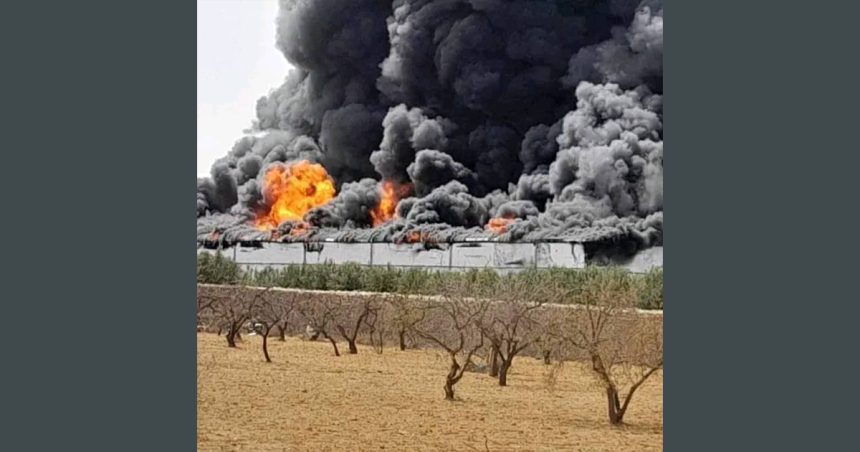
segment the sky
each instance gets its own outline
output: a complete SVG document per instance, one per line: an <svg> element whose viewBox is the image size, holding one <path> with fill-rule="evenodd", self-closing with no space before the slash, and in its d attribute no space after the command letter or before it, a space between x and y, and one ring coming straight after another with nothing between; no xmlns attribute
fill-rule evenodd
<svg viewBox="0 0 860 452"><path fill-rule="evenodd" d="M213 162L228 153L234 143L252 123L255 116L256 101L283 82L291 66L275 46L275 21L278 9L277 0L197 0L197 176L208 176Z"/></svg>

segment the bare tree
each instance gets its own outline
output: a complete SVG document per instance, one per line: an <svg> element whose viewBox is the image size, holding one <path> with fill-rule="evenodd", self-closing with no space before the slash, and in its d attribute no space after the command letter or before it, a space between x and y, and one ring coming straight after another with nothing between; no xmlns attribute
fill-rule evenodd
<svg viewBox="0 0 860 452"><path fill-rule="evenodd" d="M339 350L336 342L330 333L333 327L335 316L339 312L340 304L337 295L326 294L321 296L320 300L307 299L297 304L297 309L299 313L311 328L315 331L316 335L321 335L330 342L333 348L335 356L340 356Z"/></svg>
<svg viewBox="0 0 860 452"><path fill-rule="evenodd" d="M534 350L543 361L543 364L548 366L552 364L552 356L559 354L564 345L564 341L562 333L564 326L563 322L560 322L557 313L557 309L545 307L534 313L540 326L540 331L534 341L533 346ZM560 294L564 294L564 290L558 289Z"/></svg>
<svg viewBox="0 0 860 452"><path fill-rule="evenodd" d="M279 308L281 312L280 320L276 324L278 331L278 340L282 342L286 341L286 334L289 329L289 324L292 319L295 312L298 300L301 296L299 292L289 291L285 291L280 293L278 298L283 305Z"/></svg>
<svg viewBox="0 0 860 452"><path fill-rule="evenodd" d="M426 311L420 307L418 303L406 294L401 293L397 293L387 298L387 303L391 310L391 324L397 335L399 350L404 351L407 347L407 338L412 332L414 327L422 321L423 322Z"/></svg>
<svg viewBox="0 0 860 452"><path fill-rule="evenodd" d="M483 334L489 342L492 356L490 376L495 376L493 370L497 374L499 386L506 386L508 373L516 356L539 340L543 332L542 325L536 314L545 303L558 301L550 298L557 297L560 292L549 287L536 287L522 279L507 279L498 283L491 293L494 303L490 305L486 316L482 318L481 327Z"/></svg>
<svg viewBox="0 0 860 452"><path fill-rule="evenodd" d="M197 331L205 330L205 326L211 321L214 315L217 302L217 298L209 295L200 294L198 288L197 305Z"/></svg>
<svg viewBox="0 0 860 452"><path fill-rule="evenodd" d="M356 345L356 341L362 328L368 326L366 322L370 318L375 322L380 308L379 304L374 297L344 294L341 303L333 304L329 306L338 310L331 315L335 319L334 326L335 329L348 344L348 350L349 354L357 354L358 350Z"/></svg>
<svg viewBox="0 0 860 452"><path fill-rule="evenodd" d="M289 318L295 308L295 304L296 294L292 292L270 292L268 287L261 295L261 303L256 304L254 311L252 313L252 320L254 324L259 324L258 334L262 335L262 346L264 357L267 363L272 363L267 347L268 337L274 328L279 327L282 338Z"/></svg>
<svg viewBox="0 0 860 452"><path fill-rule="evenodd" d="M470 367L475 353L484 347L484 338L480 325L489 303L488 299L472 299L467 297L469 287L461 283L449 283L442 290L443 294L440 300L428 301L423 308L427 313L424 320L413 328L417 335L445 350L450 358L450 364L444 387L445 400L454 400L454 387L461 379L466 369Z"/></svg>
<svg viewBox="0 0 860 452"><path fill-rule="evenodd" d="M248 296L248 287L232 287L224 289L224 294L217 296L214 305L215 317L219 327L219 331L226 331L226 339L229 347L234 348L242 328L250 319L255 309L256 304L260 302L261 297L268 289L256 292L253 296Z"/></svg>
<svg viewBox="0 0 860 452"><path fill-rule="evenodd" d="M637 315L632 308L636 301L636 294L626 280L610 273L596 275L585 282L580 293L576 298L583 308L568 310L565 316L568 328L563 334L564 341L575 349L584 353L591 364L592 369L606 392L609 422L613 425L620 425L636 390L652 375L663 367L662 324L661 319Z"/></svg>
<svg viewBox="0 0 860 452"><path fill-rule="evenodd" d="M370 344L376 353L382 354L384 350L385 340L389 327L385 319L386 313L385 304L377 301L375 306L365 318L363 322L366 328Z"/></svg>

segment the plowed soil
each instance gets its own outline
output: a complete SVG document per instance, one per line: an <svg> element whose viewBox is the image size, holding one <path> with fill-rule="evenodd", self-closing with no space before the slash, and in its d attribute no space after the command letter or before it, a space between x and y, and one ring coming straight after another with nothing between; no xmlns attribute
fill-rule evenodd
<svg viewBox="0 0 860 452"><path fill-rule="evenodd" d="M550 367L530 357L516 357L505 388L485 374L467 373L455 388L458 401L445 401L442 388L447 370L447 358L438 351L385 349L380 355L371 348L359 346L359 354L334 357L330 344L290 338L285 342L269 339L269 351L274 363L264 363L260 336L245 337L236 349L227 348L225 339L214 334L197 333L198 398L197 419L198 451L619 451L662 450L663 380L661 371L653 376L637 391L625 418L627 425L614 428L607 423L605 394L584 365L569 362L560 367L554 385L549 380Z"/></svg>

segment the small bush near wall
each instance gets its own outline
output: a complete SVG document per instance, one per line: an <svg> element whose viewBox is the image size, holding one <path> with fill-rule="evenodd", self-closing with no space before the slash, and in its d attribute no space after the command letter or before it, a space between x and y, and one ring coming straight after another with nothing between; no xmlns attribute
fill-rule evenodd
<svg viewBox="0 0 860 452"><path fill-rule="evenodd" d="M197 258L197 283L225 284L237 284L241 279L242 273L237 264L231 260L219 254L200 253Z"/></svg>
<svg viewBox="0 0 860 452"><path fill-rule="evenodd" d="M663 269L654 269L649 272L639 277L639 282L640 286L638 291L639 295L639 307L642 309L663 309Z"/></svg>

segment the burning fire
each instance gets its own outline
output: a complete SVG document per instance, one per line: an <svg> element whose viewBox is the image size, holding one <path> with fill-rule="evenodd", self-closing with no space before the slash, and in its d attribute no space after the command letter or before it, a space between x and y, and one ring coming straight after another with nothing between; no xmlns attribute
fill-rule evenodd
<svg viewBox="0 0 860 452"><path fill-rule="evenodd" d="M402 184L389 180L384 180L379 187L380 200L376 207L370 213L373 226L376 227L389 221L395 217L397 205L400 199L408 195L412 188L410 184Z"/></svg>
<svg viewBox="0 0 860 452"><path fill-rule="evenodd" d="M496 218L491 218L485 227L485 229L492 232L496 234L502 234L506 232L508 227L513 223L514 223L515 219L511 217L498 217Z"/></svg>
<svg viewBox="0 0 860 452"><path fill-rule="evenodd" d="M431 242L432 240L429 234L426 234L420 231L409 231L403 236L396 241L396 243L414 243Z"/></svg>
<svg viewBox="0 0 860 452"><path fill-rule="evenodd" d="M293 221L300 222L306 213L313 208L326 204L335 197L336 191L334 182L328 174L323 166L305 161L301 161L283 166L275 166L266 173L263 190L264 197L271 205L269 212L256 218L256 226L263 231L275 228L284 221ZM305 222L305 232L308 226Z"/></svg>
<svg viewBox="0 0 860 452"><path fill-rule="evenodd" d="M311 227L309 223L303 221L295 223L290 230L289 235L292 237L298 237L306 234L310 232Z"/></svg>

